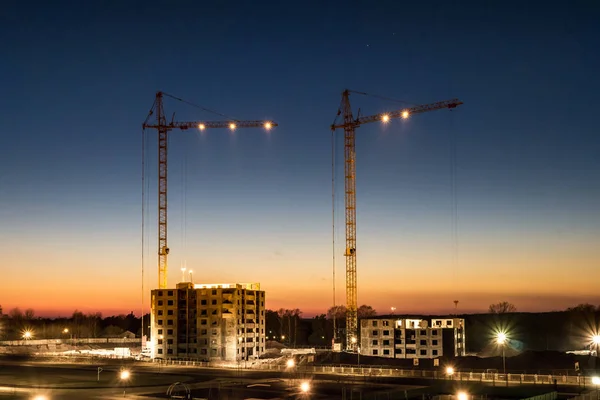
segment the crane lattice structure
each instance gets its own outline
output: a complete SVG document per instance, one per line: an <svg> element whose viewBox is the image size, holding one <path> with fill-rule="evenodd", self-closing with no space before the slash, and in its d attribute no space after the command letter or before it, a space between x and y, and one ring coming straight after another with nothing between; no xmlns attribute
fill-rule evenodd
<svg viewBox="0 0 600 400"><path fill-rule="evenodd" d="M380 122L387 123L392 119L398 118L407 119L410 115L443 109L452 109L462 104L461 100L455 99L407 108L387 113L382 113L369 116L360 116L354 118L349 98L351 92L360 94L364 93L345 90L342 94L342 101L337 115L343 114L343 123L332 123L331 130L344 129L344 155L345 207L345 224L346 246L345 252L346 266L346 349L350 351L356 351L358 344L357 286L357 266L356 251L357 247L356 230L356 168L355 145L355 129L364 124L374 122Z"/></svg>
<svg viewBox="0 0 600 400"><path fill-rule="evenodd" d="M167 288L167 278L168 266L167 257L169 253L169 248L167 244L167 158L168 136L169 132L175 129L183 130L194 129L198 129L202 131L213 128L223 128L233 130L241 128L263 128L268 130L279 125L271 121L241 121L237 120L219 121L199 121L179 122L175 121L167 122L164 111L163 100L163 96L171 97L177 100L184 101L161 91L156 93L155 101L146 121L143 124L143 129L149 128L158 130L158 286L161 290ZM148 123L149 118L152 114L156 115L156 123Z"/></svg>

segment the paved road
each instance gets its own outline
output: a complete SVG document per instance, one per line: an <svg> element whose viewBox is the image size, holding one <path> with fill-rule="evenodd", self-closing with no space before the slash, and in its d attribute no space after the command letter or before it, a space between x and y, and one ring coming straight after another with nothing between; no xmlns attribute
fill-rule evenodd
<svg viewBox="0 0 600 400"><path fill-rule="evenodd" d="M25 363L13 362L0 362L0 399L29 399L38 394L46 395L50 399L79 399L106 400L126 397L131 398L144 396L145 400L162 397L147 397L153 394L164 394L171 384L177 382L185 383L193 392L194 396L207 397L217 391L228 393L231 398L260 398L295 397L299 392L300 383L305 380L312 381L311 398L329 398L335 393L339 398L342 391L350 387L348 382L338 376L320 376L318 380L311 377L287 372L271 371L257 371L171 366L158 366L145 363L132 363L110 362L97 365L51 364L30 361ZM409 390L419 386L400 385L369 385L364 391L386 391ZM121 368L128 368L132 377L125 383L119 377ZM98 381L98 367L102 368ZM355 381L353 387L357 387Z"/></svg>

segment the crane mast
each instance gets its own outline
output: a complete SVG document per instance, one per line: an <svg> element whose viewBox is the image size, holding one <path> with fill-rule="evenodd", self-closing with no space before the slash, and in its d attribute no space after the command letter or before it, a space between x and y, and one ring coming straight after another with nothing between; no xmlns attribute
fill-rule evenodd
<svg viewBox="0 0 600 400"><path fill-rule="evenodd" d="M236 120L224 121L199 121L179 122L173 121L167 123L164 111L163 100L163 94L179 100L181 100L175 97L159 91L156 94L155 102L149 116L154 112L156 115L156 124L143 123L143 129L149 128L158 130L158 288L165 289L168 285L168 260L169 248L167 242L167 179L168 133L174 129L184 130L191 129L198 129L202 131L211 128L227 128L233 130L240 128L263 128L268 130L279 125L270 121L240 121Z"/></svg>
<svg viewBox="0 0 600 400"><path fill-rule="evenodd" d="M452 109L464 103L455 99L403 109L390 112L355 118L353 116L349 97L351 91L345 90L342 94L341 108L337 114L343 113L343 123L330 126L333 131L337 129L344 129L345 214L345 222L346 248L344 253L346 261L346 306L347 310L346 319L346 349L350 351L356 351L358 344L357 285L357 255L356 250L357 246L356 231L356 166L355 143L355 129L363 124L378 121L386 123L395 118L401 118L405 119L414 114L443 109Z"/></svg>

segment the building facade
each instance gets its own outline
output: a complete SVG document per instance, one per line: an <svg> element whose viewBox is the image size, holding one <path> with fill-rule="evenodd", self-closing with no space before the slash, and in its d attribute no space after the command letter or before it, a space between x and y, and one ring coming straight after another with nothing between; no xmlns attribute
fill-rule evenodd
<svg viewBox="0 0 600 400"><path fill-rule="evenodd" d="M251 359L259 356L265 352L265 292L260 290L260 284L193 284L189 282L178 283L176 289L156 289L151 291L151 336L150 347L153 358L172 358L195 359L203 361L219 360L230 361Z"/></svg>
<svg viewBox="0 0 600 400"><path fill-rule="evenodd" d="M465 332L464 319L458 318L441 318L419 319L383 317L361 320L361 345L359 350L361 355L376 356L394 358L428 358L465 356Z"/></svg>

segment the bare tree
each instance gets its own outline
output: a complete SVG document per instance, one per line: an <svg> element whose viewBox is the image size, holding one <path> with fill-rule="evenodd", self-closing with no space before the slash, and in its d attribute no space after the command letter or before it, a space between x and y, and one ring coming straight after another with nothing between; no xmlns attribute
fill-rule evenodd
<svg viewBox="0 0 600 400"><path fill-rule="evenodd" d="M492 304L489 307L489 313L497 314L512 313L516 312L517 310L516 306L513 304L506 301L503 301L498 303Z"/></svg>
<svg viewBox="0 0 600 400"><path fill-rule="evenodd" d="M26 320L32 320L34 317L35 313L33 309L31 308L29 308L25 310L25 312L24 316Z"/></svg>
<svg viewBox="0 0 600 400"><path fill-rule="evenodd" d="M286 310L282 308L281 307L278 311L277 309L277 314L280 325L280 330L279 334L280 338L283 334L284 328L284 319L286 315Z"/></svg>
<svg viewBox="0 0 600 400"><path fill-rule="evenodd" d="M295 346L297 342L298 326L299 320L302 313L302 311L297 308L291 311L294 318L294 344Z"/></svg>
<svg viewBox="0 0 600 400"><path fill-rule="evenodd" d="M23 314L21 310L18 307L11 310L10 309L9 316L12 320L19 321L23 319Z"/></svg>

